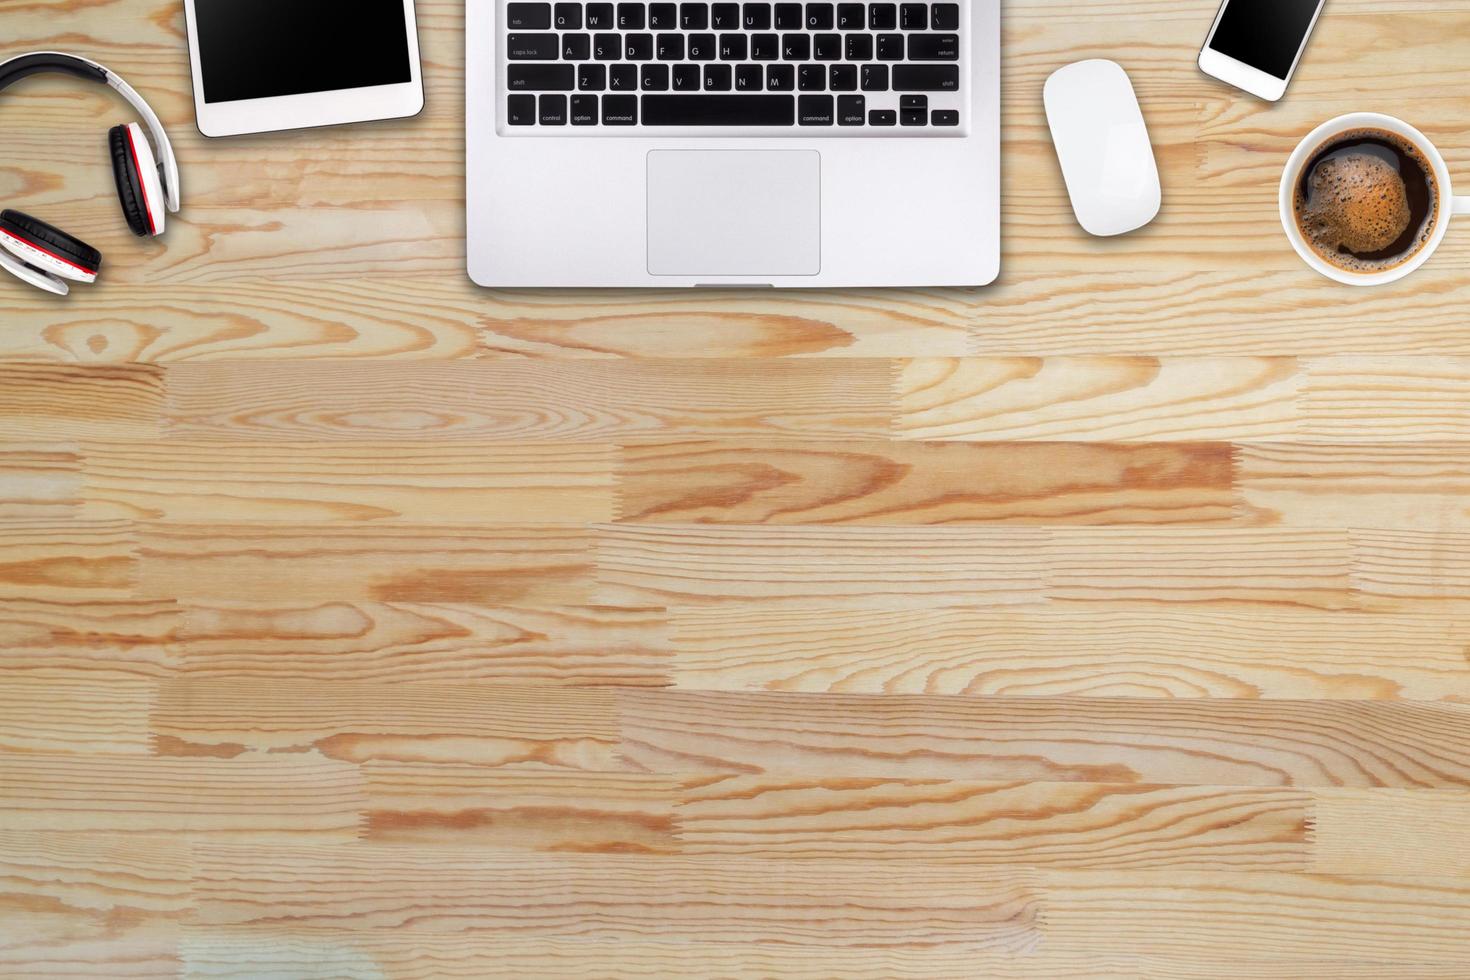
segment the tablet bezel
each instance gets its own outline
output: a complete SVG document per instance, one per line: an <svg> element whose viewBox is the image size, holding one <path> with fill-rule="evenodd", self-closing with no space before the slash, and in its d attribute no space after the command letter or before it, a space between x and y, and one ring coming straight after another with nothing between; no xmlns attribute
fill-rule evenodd
<svg viewBox="0 0 1470 980"><path fill-rule="evenodd" d="M210 138L281 131L414 116L424 108L424 98L414 0L403 0L411 75L408 82L257 99L210 103L205 101L195 13L195 0L185 0L186 17L197 127L203 135Z"/></svg>

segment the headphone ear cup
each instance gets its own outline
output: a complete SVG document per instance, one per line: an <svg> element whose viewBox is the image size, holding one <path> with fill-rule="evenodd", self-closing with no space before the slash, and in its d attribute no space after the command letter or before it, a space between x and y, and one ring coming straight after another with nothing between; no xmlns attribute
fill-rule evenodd
<svg viewBox="0 0 1470 980"><path fill-rule="evenodd" d="M108 133L109 150L119 202L127 225L134 234L141 237L161 234L164 229L162 190L151 149L137 124L113 126Z"/></svg>
<svg viewBox="0 0 1470 980"><path fill-rule="evenodd" d="M22 265L53 279L67 279L86 283L95 281L102 261L102 254L90 245L52 225L19 211L7 210L0 212L0 247ZM10 263L6 269L44 288L49 288L22 274Z"/></svg>

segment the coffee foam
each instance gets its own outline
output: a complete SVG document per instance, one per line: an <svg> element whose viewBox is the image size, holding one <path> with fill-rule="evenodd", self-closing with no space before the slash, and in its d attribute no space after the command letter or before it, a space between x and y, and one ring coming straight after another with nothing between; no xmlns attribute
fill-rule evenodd
<svg viewBox="0 0 1470 980"><path fill-rule="evenodd" d="M1371 274L1395 268L1417 255L1432 236L1438 220L1436 179L1431 165L1416 146L1393 133L1375 128L1339 133L1315 151L1316 162L1297 185L1296 224L1311 248L1332 264L1347 271ZM1420 168L1428 190L1428 212L1411 244L1389 257L1367 257L1392 247L1406 233L1415 217L1405 180L1395 163L1368 151L1328 153L1329 148L1349 143L1356 139L1379 140L1392 145L1409 162Z"/></svg>
<svg viewBox="0 0 1470 980"><path fill-rule="evenodd" d="M1405 182L1394 166L1387 161L1367 153L1352 153L1323 160L1309 176L1309 192L1302 213L1302 228L1321 250L1336 251L1341 247L1355 253L1372 253L1388 248L1405 232L1411 218Z"/></svg>

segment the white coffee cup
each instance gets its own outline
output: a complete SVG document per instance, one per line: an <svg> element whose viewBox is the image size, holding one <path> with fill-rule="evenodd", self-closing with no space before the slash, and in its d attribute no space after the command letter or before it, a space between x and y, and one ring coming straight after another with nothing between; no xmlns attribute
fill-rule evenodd
<svg viewBox="0 0 1470 980"><path fill-rule="evenodd" d="M1289 240L1303 260L1322 275L1341 283L1359 286L1381 285L1399 280L1422 266L1435 251L1445 236L1452 214L1470 215L1470 197L1454 197L1446 163L1437 148L1418 130L1396 118L1378 113L1352 113L1335 118L1321 125L1302 140L1287 162L1281 182L1279 196L1280 217ZM1437 218L1428 240L1412 258L1396 267L1371 273L1354 272L1332 265L1315 252L1305 240L1297 225L1295 213L1295 196L1297 184L1311 155L1342 133L1360 129L1378 129L1396 134L1419 148L1433 168L1438 199Z"/></svg>

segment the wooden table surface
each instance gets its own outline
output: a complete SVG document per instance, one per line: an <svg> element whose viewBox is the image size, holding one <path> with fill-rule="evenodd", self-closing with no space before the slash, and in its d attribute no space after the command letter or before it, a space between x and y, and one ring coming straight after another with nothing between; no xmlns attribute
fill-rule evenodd
<svg viewBox="0 0 1470 980"><path fill-rule="evenodd" d="M0 0L0 55L56 47L98 58L131 79L170 123L182 163L185 209L158 244L127 235L110 188L104 130L131 115L110 93L65 79L32 79L0 98L0 201L62 224L108 254L102 282L64 302L0 281L0 975L255 977L627 976L1465 978L1470 942L1470 221L1409 281L1368 292L1336 286L1305 269L1280 233L1275 188L1286 154L1314 124L1346 110L1387 110L1423 128L1470 183L1470 10L1459 0L1332 0L1286 103L1268 108L1199 75L1193 62L1215 0L1013 0L1005 5L1005 270L988 290L801 292L477 292L463 271L462 4L420 0L428 111L413 121L209 143L194 130L179 0ZM1061 63L1115 57L1133 74L1158 149L1166 205L1151 228L1119 240L1089 240L1072 221L1040 109L1042 80ZM874 192L902 209L902 184Z"/></svg>

